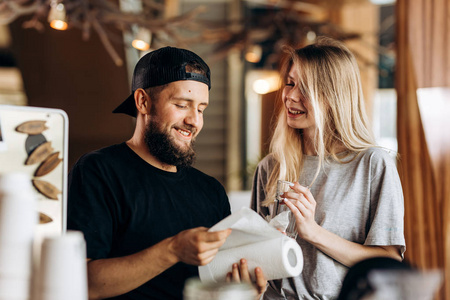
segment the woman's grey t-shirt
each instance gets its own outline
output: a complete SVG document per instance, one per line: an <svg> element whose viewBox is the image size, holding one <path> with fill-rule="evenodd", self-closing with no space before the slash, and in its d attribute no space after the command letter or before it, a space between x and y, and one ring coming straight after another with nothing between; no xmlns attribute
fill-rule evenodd
<svg viewBox="0 0 450 300"><path fill-rule="evenodd" d="M381 148L372 148L360 154L352 162L342 163L331 161L325 163L313 185L310 189L317 203L315 215L316 222L324 228L347 240L364 245L376 246L399 245L403 254L405 250L405 243L403 229L404 205L402 189L394 158ZM297 277L271 281L263 299L334 299L338 296L343 280L348 268L320 251L310 244L298 237L297 241L302 249L304 260L303 272ZM254 178L252 196L252 208L264 217L268 215L271 208L260 206L266 198L266 186L274 164L273 158L269 155L258 164ZM303 169L299 181L300 185L308 186L312 181L317 169L318 157L314 156L306 156ZM354 156L350 156L344 160L348 161Z"/></svg>

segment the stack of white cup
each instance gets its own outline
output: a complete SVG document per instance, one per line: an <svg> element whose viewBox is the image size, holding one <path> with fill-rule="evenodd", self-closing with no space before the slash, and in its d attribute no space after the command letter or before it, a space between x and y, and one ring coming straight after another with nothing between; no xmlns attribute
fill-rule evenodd
<svg viewBox="0 0 450 300"><path fill-rule="evenodd" d="M37 283L35 287L34 300L88 300L87 283L86 245L83 234L78 231L67 231L67 233L61 236L47 237L43 240L41 251L41 255L40 264L37 273Z"/></svg>
<svg viewBox="0 0 450 300"><path fill-rule="evenodd" d="M9 173L0 176L0 300L26 300L30 299L30 294L32 266L33 239L36 226L38 221L37 204L37 200L31 184L31 180L28 175L21 173Z"/></svg>

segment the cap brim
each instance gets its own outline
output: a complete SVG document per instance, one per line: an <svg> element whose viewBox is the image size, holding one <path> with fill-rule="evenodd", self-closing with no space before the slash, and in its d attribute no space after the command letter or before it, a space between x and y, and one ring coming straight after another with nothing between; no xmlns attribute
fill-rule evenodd
<svg viewBox="0 0 450 300"><path fill-rule="evenodd" d="M125 101L121 103L118 107L113 110L113 113L122 113L135 117L137 116L137 110L135 104L134 98L134 94L131 94Z"/></svg>

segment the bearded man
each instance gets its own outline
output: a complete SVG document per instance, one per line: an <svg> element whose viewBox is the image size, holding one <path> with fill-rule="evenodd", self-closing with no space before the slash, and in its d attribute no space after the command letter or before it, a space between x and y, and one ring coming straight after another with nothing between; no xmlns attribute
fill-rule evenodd
<svg viewBox="0 0 450 300"><path fill-rule="evenodd" d="M127 114L136 118L136 126L133 136L128 141L89 153L80 158L69 174L68 229L83 231L86 240L89 295L89 299L181 299L185 281L190 277L198 276L198 266L208 264L214 257L230 233L231 229L215 232L207 232L209 228L230 214L230 205L224 188L218 181L191 166L195 158L193 147L194 140L203 127L203 115L209 103L210 75L209 67L201 58L191 51L166 46L142 56L135 68L132 83L132 94L113 112ZM249 278L248 269L243 259L240 264L234 264L233 274L245 280ZM265 289L266 281L260 268L255 268L256 286L260 293Z"/></svg>

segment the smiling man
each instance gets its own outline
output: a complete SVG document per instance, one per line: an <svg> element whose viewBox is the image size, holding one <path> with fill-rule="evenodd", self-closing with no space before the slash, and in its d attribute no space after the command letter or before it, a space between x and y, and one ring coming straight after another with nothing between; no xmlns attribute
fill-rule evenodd
<svg viewBox="0 0 450 300"><path fill-rule="evenodd" d="M170 47L165 47L146 54L138 62L134 71L131 95L113 112L127 114L136 118L136 127L133 136L126 142L101 149L85 155L77 162L69 175L68 229L82 230L87 244L89 299L182 299L182 292L186 279L198 275L198 266L207 264L212 260L231 231L207 232L209 228L230 214L230 206L224 188L217 180L191 167L195 157L193 146L196 137L203 127L203 114L209 103L210 71L205 62L191 51ZM247 266L245 261L233 267L234 280L249 278ZM261 294L267 284L261 270L256 268L256 286Z"/></svg>

